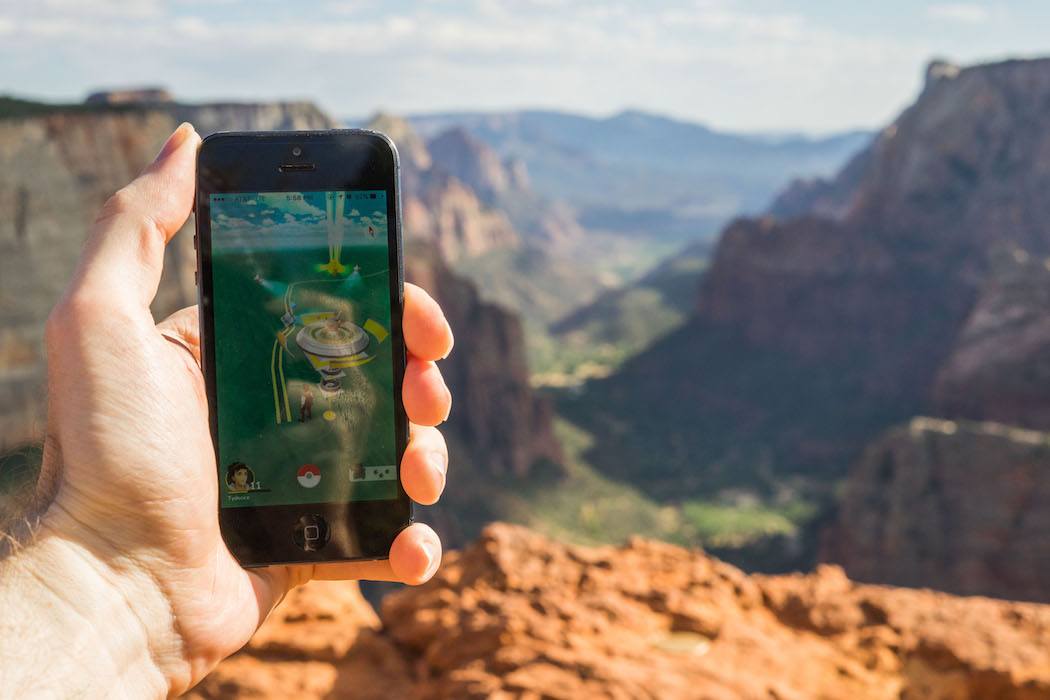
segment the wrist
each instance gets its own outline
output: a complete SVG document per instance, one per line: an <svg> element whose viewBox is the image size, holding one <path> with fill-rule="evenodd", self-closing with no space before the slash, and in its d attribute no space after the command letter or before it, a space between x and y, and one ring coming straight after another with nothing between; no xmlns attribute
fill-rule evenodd
<svg viewBox="0 0 1050 700"><path fill-rule="evenodd" d="M19 547L0 563L0 610L3 616L0 633L0 658L5 659L0 671L0 697L23 697L44 695L146 698L168 695L173 688L170 660L179 657L170 651L178 645L166 599L147 574L130 560L110 557L105 548L70 537L55 517L44 517L24 547Z"/></svg>

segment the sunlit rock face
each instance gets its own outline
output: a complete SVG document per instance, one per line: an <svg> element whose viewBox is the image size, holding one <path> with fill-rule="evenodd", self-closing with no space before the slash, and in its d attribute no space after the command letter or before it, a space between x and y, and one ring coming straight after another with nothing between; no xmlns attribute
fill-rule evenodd
<svg viewBox="0 0 1050 700"><path fill-rule="evenodd" d="M1045 106L1050 96L1050 60L1008 62L957 69L935 65L920 96L832 181L801 186L773 206L773 217L739 219L726 228L701 284L693 317L683 328L625 366L622 372L589 388L588 405L599 408L587 427L624 426L594 449L599 465L662 493L671 493L690 474L703 483L703 464L731 464L748 481L747 465L772 460L777 478L802 473L822 480L842 477L867 443L893 424L936 411L935 392L939 382L948 391L942 368L959 357L956 347L988 286L994 251L1004 245L1041 259L1050 249L1050 121ZM672 455L651 449L654 444L677 446Z"/></svg>
<svg viewBox="0 0 1050 700"><path fill-rule="evenodd" d="M869 447L844 484L837 520L825 533L823 557L842 564L850 575L860 580L939 589L965 595L982 595L1043 602L1050 601L1050 548L1047 544L1050 520L1050 434L993 423L970 423L918 418L906 426L894 429Z"/></svg>
<svg viewBox="0 0 1050 700"><path fill-rule="evenodd" d="M639 539L620 547L587 548L562 545L521 528L495 524L465 551L449 554L432 583L388 596L377 619L361 608L354 584L314 583L293 593L246 649L220 665L190 696L196 698L503 698L682 698L712 700L786 698L847 698L865 700L988 698L1038 698L1050 695L1050 607L855 584L838 567L822 567L810 575L751 576L699 552Z"/></svg>

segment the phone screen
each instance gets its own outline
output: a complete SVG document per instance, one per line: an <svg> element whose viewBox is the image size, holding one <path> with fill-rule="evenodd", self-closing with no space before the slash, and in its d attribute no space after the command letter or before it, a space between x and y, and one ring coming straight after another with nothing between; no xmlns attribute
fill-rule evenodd
<svg viewBox="0 0 1050 700"><path fill-rule="evenodd" d="M398 498L394 344L391 338L391 279L386 190L358 191L252 192L209 194L218 465L221 507L234 508L384 500Z"/></svg>

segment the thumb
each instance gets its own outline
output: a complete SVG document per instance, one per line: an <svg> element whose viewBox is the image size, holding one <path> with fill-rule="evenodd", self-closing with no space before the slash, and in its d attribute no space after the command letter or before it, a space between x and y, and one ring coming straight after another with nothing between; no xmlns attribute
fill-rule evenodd
<svg viewBox="0 0 1050 700"><path fill-rule="evenodd" d="M291 590L311 580L311 573L314 567L310 565L292 566L283 566L279 565L245 570L251 584L255 598L257 614L255 621L256 630L265 621L267 617L284 599Z"/></svg>
<svg viewBox="0 0 1050 700"><path fill-rule="evenodd" d="M109 309L148 314L160 280L165 246L187 219L192 209L196 153L200 138L189 123L183 123L171 135L156 158L139 177L116 193L107 201L94 225L70 287L70 296L105 303Z"/></svg>

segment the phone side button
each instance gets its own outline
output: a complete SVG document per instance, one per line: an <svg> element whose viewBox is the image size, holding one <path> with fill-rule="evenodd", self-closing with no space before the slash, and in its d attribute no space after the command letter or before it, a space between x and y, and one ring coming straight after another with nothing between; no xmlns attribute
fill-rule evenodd
<svg viewBox="0 0 1050 700"><path fill-rule="evenodd" d="M194 274L194 278L195 286L199 286L199 271L195 269Z"/></svg>

